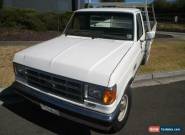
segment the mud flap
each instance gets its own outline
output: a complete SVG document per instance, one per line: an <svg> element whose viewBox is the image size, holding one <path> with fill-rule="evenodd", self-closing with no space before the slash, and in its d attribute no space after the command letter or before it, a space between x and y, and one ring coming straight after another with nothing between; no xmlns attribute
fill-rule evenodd
<svg viewBox="0 0 185 135"><path fill-rule="evenodd" d="M146 42L145 47L144 56L141 64L144 65L146 65L149 59L150 55L151 47L153 40L149 40L147 41Z"/></svg>
<svg viewBox="0 0 185 135"><path fill-rule="evenodd" d="M144 65L148 62L150 55L151 50L151 46L153 42L154 39L149 39L151 40L147 40L145 46L144 56L141 64ZM156 30L156 26L155 25L152 31L155 31Z"/></svg>

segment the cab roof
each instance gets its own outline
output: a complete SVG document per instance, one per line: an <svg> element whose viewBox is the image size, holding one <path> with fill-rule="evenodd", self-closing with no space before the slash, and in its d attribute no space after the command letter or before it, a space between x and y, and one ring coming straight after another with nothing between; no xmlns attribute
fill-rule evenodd
<svg viewBox="0 0 185 135"><path fill-rule="evenodd" d="M75 12L119 12L134 13L141 11L140 10L136 8L88 8L84 9L80 9Z"/></svg>

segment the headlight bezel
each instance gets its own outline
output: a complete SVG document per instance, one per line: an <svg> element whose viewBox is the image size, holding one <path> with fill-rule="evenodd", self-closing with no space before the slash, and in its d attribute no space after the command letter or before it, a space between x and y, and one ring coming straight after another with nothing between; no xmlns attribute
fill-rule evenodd
<svg viewBox="0 0 185 135"><path fill-rule="evenodd" d="M17 77L20 78L24 78L25 77L25 73L26 69L25 66L17 63L13 63L14 71L16 79Z"/></svg>
<svg viewBox="0 0 185 135"><path fill-rule="evenodd" d="M103 94L105 87L100 86L91 84L86 84L85 87L85 99L90 101L98 103L102 103ZM94 94L93 92L94 90Z"/></svg>
<svg viewBox="0 0 185 135"><path fill-rule="evenodd" d="M91 84L85 84L84 90L85 92L85 100L87 100L91 102L98 103L105 105L109 105L113 103L115 100L117 96L117 87L115 84L114 86L110 88L103 86ZM113 94L114 99L110 100L110 102L109 103L105 103L104 100L105 93L106 93L109 92L111 94ZM94 90L93 89L93 87L96 95L98 91L100 95L101 94L102 95L94 96L93 96L91 92L88 91Z"/></svg>

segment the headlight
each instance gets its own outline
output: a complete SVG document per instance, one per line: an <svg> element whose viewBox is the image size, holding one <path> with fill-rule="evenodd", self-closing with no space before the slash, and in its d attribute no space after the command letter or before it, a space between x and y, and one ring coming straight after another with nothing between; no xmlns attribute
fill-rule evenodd
<svg viewBox="0 0 185 135"><path fill-rule="evenodd" d="M109 88L101 86L93 85L86 85L85 88L86 93L85 96L86 99L91 101L96 102L103 104L108 105L112 104L115 100L116 98L116 86L112 87L114 88Z"/></svg>
<svg viewBox="0 0 185 135"><path fill-rule="evenodd" d="M19 77L24 77L25 75L25 66L18 64L14 63L14 65L15 75Z"/></svg>

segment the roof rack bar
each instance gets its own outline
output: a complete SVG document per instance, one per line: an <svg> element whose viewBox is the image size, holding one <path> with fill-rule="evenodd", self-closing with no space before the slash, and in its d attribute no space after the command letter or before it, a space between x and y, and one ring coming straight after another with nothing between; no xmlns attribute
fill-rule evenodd
<svg viewBox="0 0 185 135"><path fill-rule="evenodd" d="M113 7L128 8L144 8L148 7L149 3L148 5L147 0L146 1L145 3L139 3L131 2L127 3L121 2L106 2L96 3L98 2L94 3L88 3L88 7L91 8L91 7L95 8L106 7Z"/></svg>
<svg viewBox="0 0 185 135"><path fill-rule="evenodd" d="M149 16L147 7L145 7L146 20L147 22L148 30L151 31L151 26Z"/></svg>

